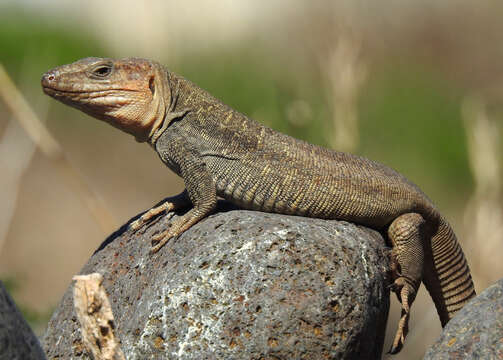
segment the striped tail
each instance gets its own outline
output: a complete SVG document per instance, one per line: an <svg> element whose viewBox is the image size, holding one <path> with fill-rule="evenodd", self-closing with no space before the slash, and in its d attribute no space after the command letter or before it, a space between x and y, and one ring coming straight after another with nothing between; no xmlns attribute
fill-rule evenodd
<svg viewBox="0 0 503 360"><path fill-rule="evenodd" d="M424 268L423 281L434 302L441 321L442 327L472 298L476 295L471 275L466 259L454 233L449 224L441 217L437 231L431 238L431 249L426 249L425 251L431 250L431 254L426 254Z"/></svg>

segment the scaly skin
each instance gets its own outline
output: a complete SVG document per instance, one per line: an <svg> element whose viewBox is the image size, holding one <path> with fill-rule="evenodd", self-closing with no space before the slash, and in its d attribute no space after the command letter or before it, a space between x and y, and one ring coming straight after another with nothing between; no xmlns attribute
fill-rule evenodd
<svg viewBox="0 0 503 360"><path fill-rule="evenodd" d="M187 190L147 212L130 226L137 229L161 212L173 213L177 208L193 206L184 216L172 221L168 229L153 239L157 243L152 249L155 253L171 238L178 235L215 210L218 196L247 209L329 219L342 219L387 232L392 248L393 289L402 305L402 317L390 352L395 353L402 348L407 332L410 309L422 280L433 299L443 327L476 293L465 257L450 226L420 189L392 169L364 158L321 148L279 133L256 122L225 105L197 86L152 61L134 58L121 60L86 58L74 63L55 68L43 75L42 84L45 93L133 135L139 142L149 142L164 163L184 180Z"/></svg>

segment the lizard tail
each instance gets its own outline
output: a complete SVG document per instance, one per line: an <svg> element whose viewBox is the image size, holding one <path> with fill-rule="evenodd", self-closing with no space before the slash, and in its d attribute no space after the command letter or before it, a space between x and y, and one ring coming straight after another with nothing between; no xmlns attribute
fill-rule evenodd
<svg viewBox="0 0 503 360"><path fill-rule="evenodd" d="M476 295L469 267L463 252L451 227L443 218L441 218L436 232L431 239L431 248L425 251L431 251L430 256L425 256L425 261L431 264L426 263L424 268L423 281L434 302L441 321L442 327L472 298Z"/></svg>

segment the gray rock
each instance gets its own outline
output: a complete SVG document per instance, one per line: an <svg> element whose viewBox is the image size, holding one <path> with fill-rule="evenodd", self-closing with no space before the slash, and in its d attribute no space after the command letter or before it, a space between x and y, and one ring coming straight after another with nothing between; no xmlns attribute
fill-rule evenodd
<svg viewBox="0 0 503 360"><path fill-rule="evenodd" d="M42 349L37 338L25 320L0 280L0 360L37 360L46 359Z"/></svg>
<svg viewBox="0 0 503 360"><path fill-rule="evenodd" d="M445 327L436 343L428 350L424 359L503 359L503 278L493 285L492 285L471 301L462 309L456 315Z"/></svg>
<svg viewBox="0 0 503 360"><path fill-rule="evenodd" d="M104 285L109 295L123 349L128 359L347 359L375 359L380 357L389 305L388 278L388 251L381 236L376 232L344 222L331 221L239 210L217 213L195 225L177 239L173 239L156 254L149 254L152 236L166 227L164 216L137 234L123 227L106 241L83 268L81 273L100 272L104 277ZM44 346L50 358L89 358L82 345L69 288L50 321L44 340Z"/></svg>

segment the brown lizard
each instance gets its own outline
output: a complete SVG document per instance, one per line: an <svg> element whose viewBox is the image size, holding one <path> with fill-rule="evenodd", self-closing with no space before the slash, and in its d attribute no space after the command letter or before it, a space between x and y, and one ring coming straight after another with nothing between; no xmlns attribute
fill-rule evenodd
<svg viewBox="0 0 503 360"><path fill-rule="evenodd" d="M415 185L394 170L365 158L321 148L277 132L254 121L222 103L191 82L169 71L156 62L134 58L118 60L95 58L86 58L71 64L60 66L42 75L42 85L45 93L64 103L79 109L132 135L140 142L148 142L157 152L164 163L184 180L186 190L145 213L130 225L135 230L163 211L169 214L182 207L193 206L186 214L170 222L169 228L152 239L157 243L152 249L155 253L170 239L177 236L215 210L218 196L247 209L320 218L345 220L384 231L392 246L391 257L394 282L391 287L401 303L402 314L390 353L396 353L402 348L407 333L410 309L422 280L433 299L443 327L476 293L465 257L452 229L425 194Z"/></svg>

